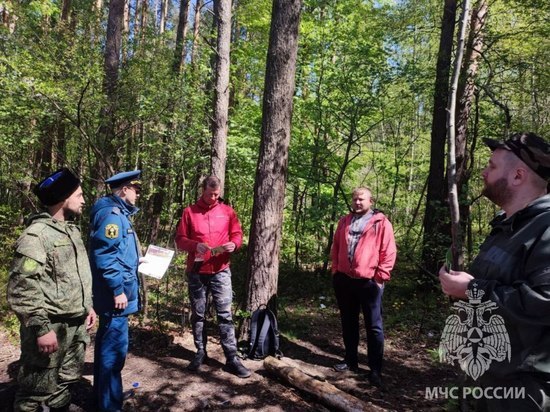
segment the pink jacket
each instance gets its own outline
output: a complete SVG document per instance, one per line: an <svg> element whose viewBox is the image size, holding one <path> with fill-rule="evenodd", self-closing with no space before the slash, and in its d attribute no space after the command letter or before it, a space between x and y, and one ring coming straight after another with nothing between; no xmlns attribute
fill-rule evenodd
<svg viewBox="0 0 550 412"><path fill-rule="evenodd" d="M177 230L175 239L178 249L188 252L187 263L187 272L192 268L195 258L197 243L206 243L209 247L214 248L231 241L239 248L242 244L243 235L240 223L234 210L229 206L219 202L211 206L207 205L201 198L194 204L184 209L180 223ZM208 252L204 256L205 260L200 269L200 274L215 274L229 266L230 254L226 252L213 256Z"/></svg>
<svg viewBox="0 0 550 412"><path fill-rule="evenodd" d="M348 234L353 214L349 214L341 218L335 233L331 251L332 273L341 272L353 278L373 278L379 282L389 281L391 276L390 272L394 265L396 258L396 247L392 225L386 217L380 212L376 211L366 226L358 242L351 265L348 258Z"/></svg>

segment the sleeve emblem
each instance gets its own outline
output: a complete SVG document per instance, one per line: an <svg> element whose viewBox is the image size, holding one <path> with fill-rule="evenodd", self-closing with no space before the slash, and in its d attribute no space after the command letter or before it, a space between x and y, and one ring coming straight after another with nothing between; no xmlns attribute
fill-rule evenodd
<svg viewBox="0 0 550 412"><path fill-rule="evenodd" d="M22 269L24 273L35 273L39 266L39 263L33 259L26 257L25 257L23 262Z"/></svg>
<svg viewBox="0 0 550 412"><path fill-rule="evenodd" d="M119 229L118 225L114 224L107 224L105 228L105 237L109 239L114 239L118 237L119 233Z"/></svg>

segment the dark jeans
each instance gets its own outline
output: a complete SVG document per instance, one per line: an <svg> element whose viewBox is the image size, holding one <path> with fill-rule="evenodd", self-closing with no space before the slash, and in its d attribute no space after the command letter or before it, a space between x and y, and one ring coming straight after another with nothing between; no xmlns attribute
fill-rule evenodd
<svg viewBox="0 0 550 412"><path fill-rule="evenodd" d="M380 373L382 368L384 345L384 339L382 315L382 302L383 289L378 286L373 279L356 279L339 272L333 275L333 285L340 313L345 351L345 362L351 367L357 367L358 363L359 325L359 315L362 310L367 334L368 358L370 370Z"/></svg>
<svg viewBox="0 0 550 412"><path fill-rule="evenodd" d="M188 286L192 312L191 321L193 330L194 342L197 350L204 350L206 345L205 315L207 299L207 295L211 292L213 301L216 311L220 334L220 341L226 358L230 359L236 356L237 350L234 325L233 324L231 311L232 299L232 293L231 273L229 267L213 275L208 275L193 273L188 273Z"/></svg>

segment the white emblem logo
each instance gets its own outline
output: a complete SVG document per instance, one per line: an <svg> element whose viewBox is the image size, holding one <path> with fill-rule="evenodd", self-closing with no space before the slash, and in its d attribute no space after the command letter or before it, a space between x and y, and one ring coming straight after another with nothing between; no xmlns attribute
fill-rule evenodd
<svg viewBox="0 0 550 412"><path fill-rule="evenodd" d="M491 314L497 307L496 303L491 301L482 302L481 299L485 292L476 288L478 284L474 284L472 290L467 290L468 302L460 301L453 304L453 309L459 313L448 316L446 320L439 347L440 361L452 364L457 360L462 370L475 381L490 368L492 361L502 362L506 359L510 362L511 354L511 348L510 341L503 318L499 315Z"/></svg>

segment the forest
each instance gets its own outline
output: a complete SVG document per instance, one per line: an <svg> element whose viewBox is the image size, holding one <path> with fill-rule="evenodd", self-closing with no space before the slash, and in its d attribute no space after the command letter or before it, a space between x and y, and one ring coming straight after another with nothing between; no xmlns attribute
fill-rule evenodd
<svg viewBox="0 0 550 412"><path fill-rule="evenodd" d="M455 155L457 197L462 238L455 260L466 267L476 253L498 208L481 196L481 173L491 153L481 141L482 137L501 139L516 131L530 131L550 139L550 3L544 0L277 0L0 0L0 321L13 329L16 319L7 309L5 297L13 244L24 227L25 218L39 207L31 188L51 171L66 165L81 176L88 208L107 191L102 181L118 171L141 169L144 184L134 225L142 243L174 248L174 233L184 207L197 200L201 179L210 174L219 176L223 185L223 198L237 211L245 236L244 247L233 260L237 315L245 319L256 306L277 300L283 309L330 291L329 253L338 218L349 212L352 188L369 186L377 204L393 224L398 248L398 262L384 302L394 330L416 328L439 332L449 304L438 291L437 272L451 244L448 173L450 144ZM162 332L185 317L182 280L184 256L178 255L167 279L161 282L149 281L148 315ZM300 319L292 317L281 329L300 329ZM80 222L83 234L87 234L87 210Z"/></svg>

